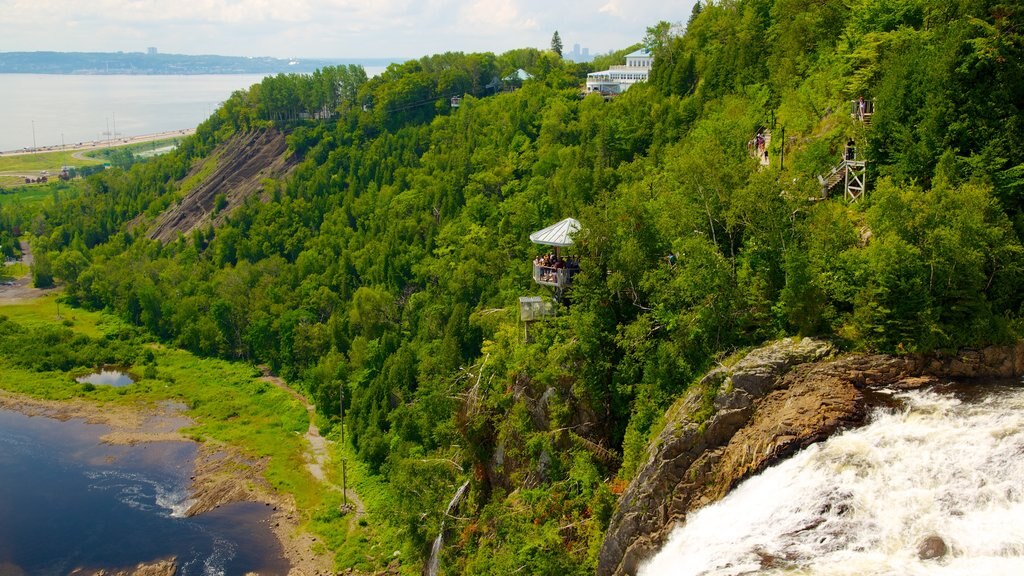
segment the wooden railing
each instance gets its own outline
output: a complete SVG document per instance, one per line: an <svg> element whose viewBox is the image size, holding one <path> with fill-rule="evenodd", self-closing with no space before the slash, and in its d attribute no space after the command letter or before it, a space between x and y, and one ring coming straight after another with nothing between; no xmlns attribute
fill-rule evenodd
<svg viewBox="0 0 1024 576"><path fill-rule="evenodd" d="M874 110L874 100L851 100L851 116L850 117L870 125Z"/></svg>

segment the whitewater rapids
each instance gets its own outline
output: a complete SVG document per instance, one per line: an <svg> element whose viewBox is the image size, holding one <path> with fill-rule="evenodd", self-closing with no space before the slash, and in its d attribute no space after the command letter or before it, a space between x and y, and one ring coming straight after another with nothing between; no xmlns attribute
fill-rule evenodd
<svg viewBox="0 0 1024 576"><path fill-rule="evenodd" d="M663 549L638 571L641 576L732 576L745 574L856 575L1024 575L1024 387L1002 387L969 400L933 392L912 392L898 395L904 409L875 411L866 426L834 436L745 481L721 501L689 515L685 523L674 530ZM923 541L936 535L948 547L945 556L925 561L918 556Z"/></svg>

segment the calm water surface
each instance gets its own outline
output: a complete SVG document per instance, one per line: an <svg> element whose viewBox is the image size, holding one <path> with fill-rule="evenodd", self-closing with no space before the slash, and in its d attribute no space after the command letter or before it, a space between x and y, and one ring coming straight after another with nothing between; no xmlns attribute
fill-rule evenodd
<svg viewBox="0 0 1024 576"><path fill-rule="evenodd" d="M193 128L208 117L236 90L246 89L262 80L263 75L198 75L176 76L73 75L0 74L0 151L19 150L23 148L50 146L68 145L107 139L115 133L127 137ZM367 74L371 76L382 72L384 67L365 67Z"/></svg>
<svg viewBox="0 0 1024 576"><path fill-rule="evenodd" d="M96 385L107 385L115 387L121 387L129 385L134 382L130 375L121 371L104 369L97 372L75 379L80 383L90 383Z"/></svg>
<svg viewBox="0 0 1024 576"><path fill-rule="evenodd" d="M180 576L258 573L286 574L289 566L266 522L270 513L264 505L250 503L229 505L199 517L185 518L187 488L196 451L195 444L184 442L151 443L129 446L100 445L98 437L108 429L74 420L64 422L0 410L0 567L5 574L64 575L78 567L99 568L125 567L177 556Z"/></svg>
<svg viewBox="0 0 1024 576"><path fill-rule="evenodd" d="M245 89L262 80L262 75L142 76L1 74L0 79L0 152L33 147L33 121L36 147L51 146L65 144L105 140L115 132L123 137L193 128L206 118L236 90Z"/></svg>

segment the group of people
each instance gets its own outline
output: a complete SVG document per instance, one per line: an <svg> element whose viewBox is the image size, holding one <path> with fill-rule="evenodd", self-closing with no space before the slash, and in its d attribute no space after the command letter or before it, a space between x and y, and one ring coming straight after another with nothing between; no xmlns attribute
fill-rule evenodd
<svg viewBox="0 0 1024 576"><path fill-rule="evenodd" d="M579 262L577 257L562 258L553 253L549 253L540 256L534 260L535 272L538 280L542 282L558 283L558 270L565 269L570 272L570 278L573 273L579 270Z"/></svg>
<svg viewBox="0 0 1024 576"><path fill-rule="evenodd" d="M768 164L768 152L767 148L768 142L768 138L765 132L759 130L754 139L748 142L748 149L750 149L753 155L763 164Z"/></svg>

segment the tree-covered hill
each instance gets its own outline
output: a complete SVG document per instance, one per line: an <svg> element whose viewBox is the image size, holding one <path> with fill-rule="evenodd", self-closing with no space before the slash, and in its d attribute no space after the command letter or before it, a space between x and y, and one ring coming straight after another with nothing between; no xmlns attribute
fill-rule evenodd
<svg viewBox="0 0 1024 576"><path fill-rule="evenodd" d="M470 496L448 526L443 563L453 573L590 574L608 517L667 406L707 368L735 351L787 334L828 336L843 347L905 353L1009 341L1021 335L1024 209L1024 35L1024 10L1015 4L921 0L739 0L702 5L679 37L666 25L652 26L645 41L657 58L651 81L613 99L578 95L587 69L531 49L501 54L444 54L396 65L371 80L351 67L272 78L232 96L176 154L91 177L80 192L61 194L36 215L5 208L3 226L34 233L38 268L67 283L67 297L83 307L108 308L172 344L200 353L267 364L306 388L321 413L336 421L343 389L347 438L389 491L387 519L417 561L425 559L456 487L469 480ZM262 195L252 196L214 226L163 243L146 238L158 215L189 193L188 170L238 133L283 128L298 165L285 180L266 179ZM531 261L543 251L527 235L569 215L583 223L574 248L582 269L557 316L530 326L528 340L518 319L517 297L550 294L531 281ZM838 194L823 200L819 179L840 163L850 140L867 164L867 196L851 204ZM758 132L771 134L766 168L752 145ZM849 113L861 96L874 106L870 124ZM534 78L513 81L520 67Z"/></svg>

